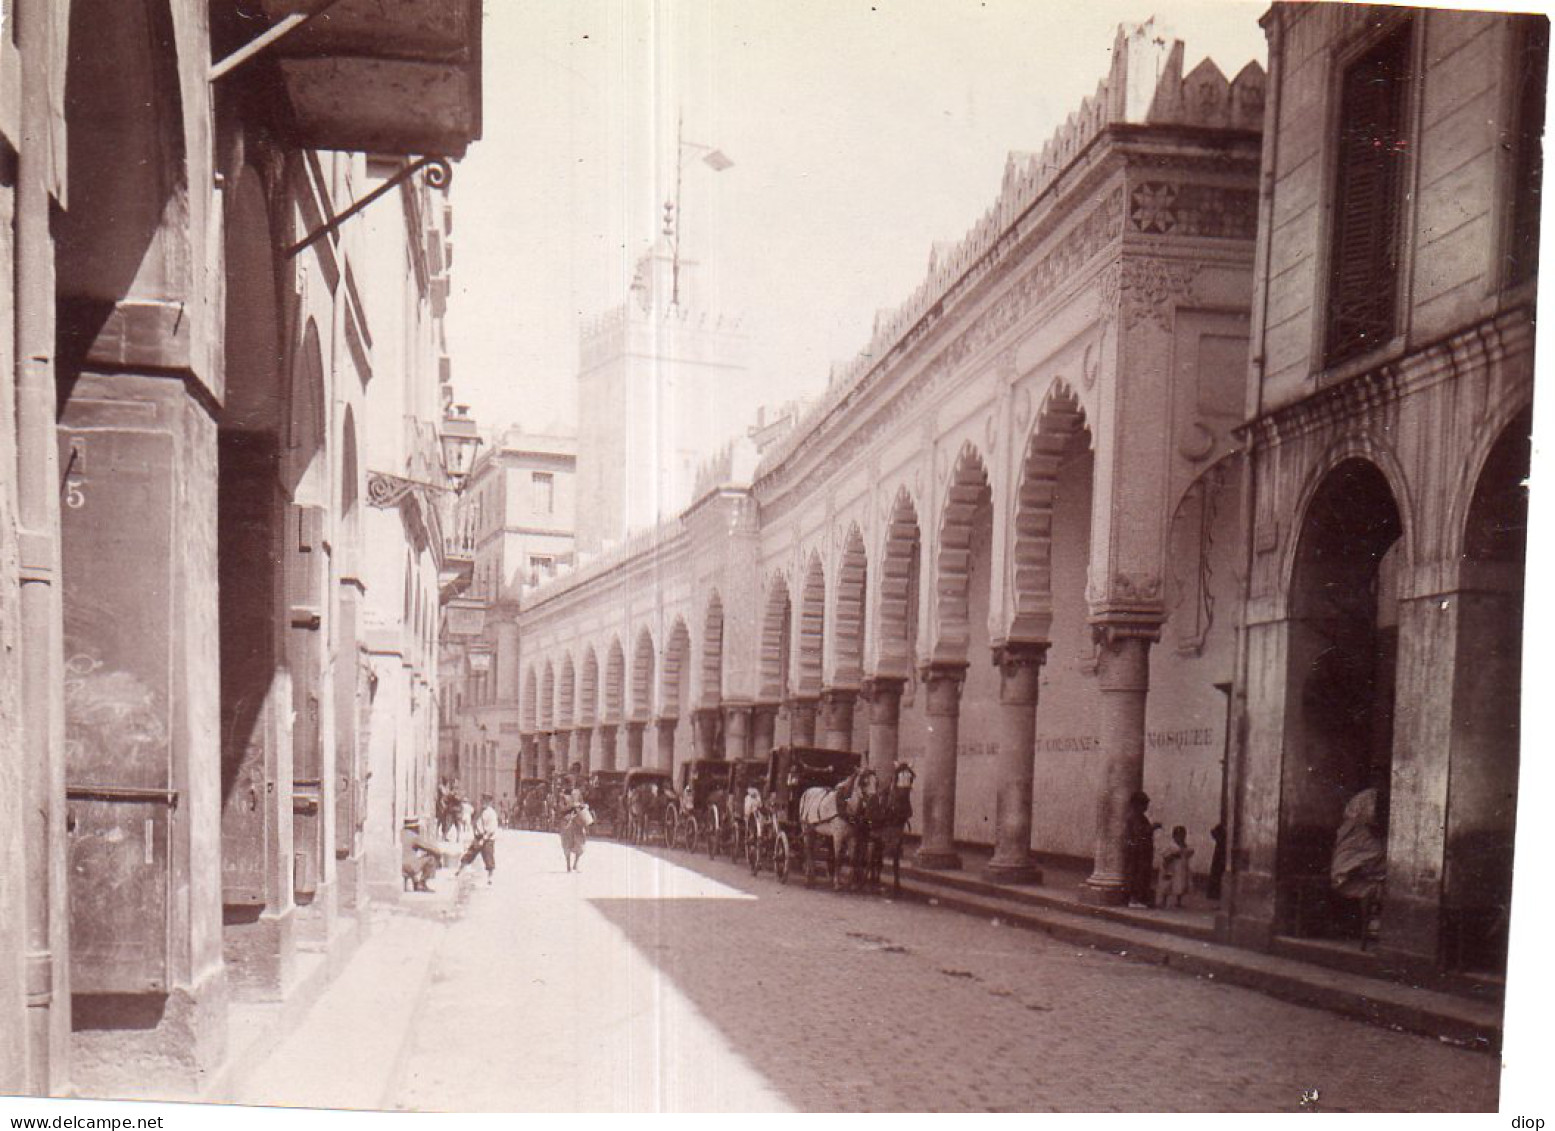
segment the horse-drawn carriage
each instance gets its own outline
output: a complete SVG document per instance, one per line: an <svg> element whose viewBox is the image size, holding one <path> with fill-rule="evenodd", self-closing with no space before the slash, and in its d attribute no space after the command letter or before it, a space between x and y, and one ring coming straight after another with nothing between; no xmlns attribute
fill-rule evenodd
<svg viewBox="0 0 1555 1131"><path fill-rule="evenodd" d="M675 805L672 774L666 770L644 767L635 767L624 772L622 790L626 815L626 831L628 843L645 844L655 837L667 847L670 843L667 815Z"/></svg>
<svg viewBox="0 0 1555 1131"><path fill-rule="evenodd" d="M826 844L826 861L835 880L839 881L844 849L852 844L855 834L850 818L864 801L856 787L861 759L857 753L812 747L780 747L772 752L761 807L750 816L745 838L745 855L753 875L769 865L784 884L795 860L805 869L807 884L813 880L813 867L820 857L822 843ZM839 793L839 786L854 786Z"/></svg>
<svg viewBox="0 0 1555 1131"><path fill-rule="evenodd" d="M626 830L625 793L624 784L628 771L608 771L600 770L591 775L585 797L596 819L590 835L621 838Z"/></svg>
<svg viewBox="0 0 1555 1131"><path fill-rule="evenodd" d="M743 852L743 818L741 806L746 786L764 781L767 769L766 760L695 759L680 766L680 786L667 813L671 844L694 852L705 848L712 859L724 850L737 859Z"/></svg>
<svg viewBox="0 0 1555 1131"><path fill-rule="evenodd" d="M538 831L547 829L549 825L549 783L544 778L520 778L517 784L518 828Z"/></svg>

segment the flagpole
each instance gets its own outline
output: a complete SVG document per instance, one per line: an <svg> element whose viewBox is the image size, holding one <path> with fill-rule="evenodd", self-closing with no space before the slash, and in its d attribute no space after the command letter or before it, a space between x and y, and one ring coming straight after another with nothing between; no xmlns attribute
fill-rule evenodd
<svg viewBox="0 0 1555 1131"><path fill-rule="evenodd" d="M677 115L675 206L675 212L672 241L672 287L671 308L678 308L678 284L680 264L679 256L681 231L683 224L681 193L683 166L683 109Z"/></svg>

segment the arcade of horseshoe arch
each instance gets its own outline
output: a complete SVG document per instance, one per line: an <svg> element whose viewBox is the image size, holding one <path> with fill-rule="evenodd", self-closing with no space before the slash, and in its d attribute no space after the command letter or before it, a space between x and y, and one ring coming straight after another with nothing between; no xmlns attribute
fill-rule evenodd
<svg viewBox="0 0 1555 1131"><path fill-rule="evenodd" d="M920 866L956 869L966 845L992 846L990 873L1038 882L1044 856L1085 862L1090 899L1120 901L1127 798L1143 787L1155 821L1186 827L1205 871L1216 823L1230 830L1228 893L1216 926L1223 937L1252 946L1344 929L1312 910L1344 802L1367 783L1389 791L1389 881L1378 945L1424 965L1495 966L1497 945L1464 924L1506 915L1516 774L1517 649L1490 643L1518 631L1522 551L1490 533L1516 520L1532 385L1532 288L1489 267L1508 188L1491 133L1441 116L1463 93L1425 63L1413 67L1413 95L1431 109L1414 159L1426 179L1450 151L1471 153L1465 199L1484 232L1483 254L1446 245L1423 204L1399 221L1415 284L1398 302L1404 327L1384 348L1337 367L1325 360L1310 256L1323 242L1319 184L1302 167L1302 150L1323 144L1293 98L1387 30L1423 59L1426 42L1483 49L1485 97L1510 98L1492 61L1522 48L1523 25L1509 16L1414 12L1369 25L1365 13L1276 6L1268 19L1272 75L1251 64L1229 81L1210 61L1183 75L1182 49L1120 34L1110 75L1040 153L1012 155L999 197L960 245L932 257L926 279L788 435L760 455L740 444L708 468L687 510L525 596L516 614L518 661L495 694L518 706L517 775L759 755L784 742L853 747L873 765L914 764ZM1359 741L1334 736L1318 717L1343 680L1314 660L1329 629L1352 642L1334 663L1360 663L1370 698L1355 707ZM1366 609L1320 608L1324 576L1354 587Z"/></svg>

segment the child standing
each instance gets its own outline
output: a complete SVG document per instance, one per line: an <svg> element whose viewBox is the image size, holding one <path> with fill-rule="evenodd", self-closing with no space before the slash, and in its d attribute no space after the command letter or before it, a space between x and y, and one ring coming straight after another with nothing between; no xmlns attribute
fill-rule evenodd
<svg viewBox="0 0 1555 1131"><path fill-rule="evenodd" d="M1194 851L1187 843L1187 829L1179 824L1173 828L1170 842L1163 853L1161 864L1161 891L1162 905L1165 906L1168 899L1175 897L1175 906L1183 907L1183 897L1189 891L1191 876L1191 861Z"/></svg>

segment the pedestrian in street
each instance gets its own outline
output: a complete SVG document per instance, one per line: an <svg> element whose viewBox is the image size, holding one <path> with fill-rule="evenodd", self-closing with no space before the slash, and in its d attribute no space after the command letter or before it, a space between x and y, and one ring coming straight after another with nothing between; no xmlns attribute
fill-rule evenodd
<svg viewBox="0 0 1555 1131"><path fill-rule="evenodd" d="M491 795L487 794L482 798L482 809L474 824L472 841L462 858L456 876L478 856L482 858L486 871L488 886L492 885L496 866L495 842L500 823Z"/></svg>
<svg viewBox="0 0 1555 1131"><path fill-rule="evenodd" d="M400 838L402 850L402 874L404 879L412 882L414 890L418 892L432 892L428 881L435 875L441 861L440 847L421 835L419 820L407 817L402 823Z"/></svg>
<svg viewBox="0 0 1555 1131"><path fill-rule="evenodd" d="M1191 877L1191 861L1194 851L1187 843L1187 831L1185 826L1179 825L1173 828L1170 841L1162 854L1161 869L1161 904L1165 907L1169 900L1174 901L1176 907L1182 908L1184 896L1190 891Z"/></svg>
<svg viewBox="0 0 1555 1131"><path fill-rule="evenodd" d="M1129 810L1125 825L1124 870L1125 890L1129 908L1149 908L1154 906L1154 881L1155 867L1154 834L1161 826L1150 821L1148 814L1150 799L1144 791L1136 791L1129 800Z"/></svg>
<svg viewBox="0 0 1555 1131"><path fill-rule="evenodd" d="M1206 892L1208 898L1219 902L1222 892L1223 878L1226 865L1226 835L1223 823L1217 823L1210 832L1214 845Z"/></svg>
<svg viewBox="0 0 1555 1131"><path fill-rule="evenodd" d="M561 823L560 838L568 873L580 870L581 857L587 840L587 829L594 819L580 791L576 789L565 795L565 806Z"/></svg>

